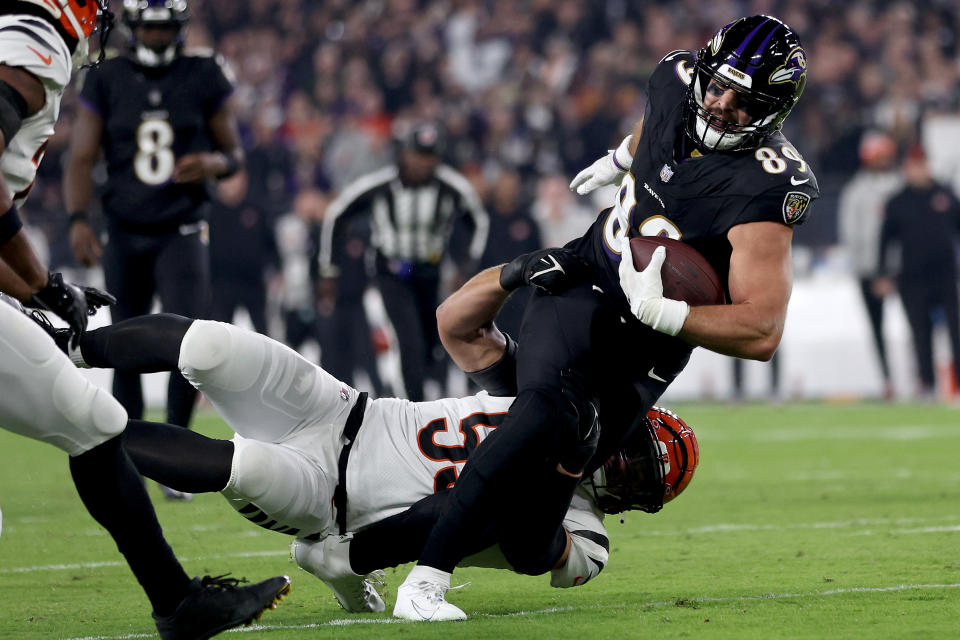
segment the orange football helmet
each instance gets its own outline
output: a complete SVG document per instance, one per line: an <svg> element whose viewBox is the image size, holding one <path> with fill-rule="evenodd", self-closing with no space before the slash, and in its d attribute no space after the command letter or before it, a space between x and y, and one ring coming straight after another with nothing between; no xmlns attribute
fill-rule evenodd
<svg viewBox="0 0 960 640"><path fill-rule="evenodd" d="M101 58L102 58L107 35L112 27L114 17L109 8L109 0L20 0L24 2L41 7L49 13L53 22L67 39L67 43L73 52L85 52L88 48L88 41L99 25Z"/></svg>
<svg viewBox="0 0 960 640"><path fill-rule="evenodd" d="M598 506L604 513L613 514L629 510L640 510L650 513L658 512L665 503L673 499L687 487L699 462L699 446L693 430L678 416L669 410L654 407L647 414L638 434L630 439L626 446L610 457L594 475L591 482Z"/></svg>

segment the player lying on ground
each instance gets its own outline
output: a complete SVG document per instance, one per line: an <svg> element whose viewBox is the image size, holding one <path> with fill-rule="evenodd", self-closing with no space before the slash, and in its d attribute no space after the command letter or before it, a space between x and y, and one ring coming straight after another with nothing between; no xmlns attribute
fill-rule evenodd
<svg viewBox="0 0 960 640"><path fill-rule="evenodd" d="M74 358L90 365L148 372L178 368L208 399L237 433L233 441L214 440L185 430L133 421L124 444L143 474L177 489L194 492L221 491L239 512L263 527L299 537L294 546L297 562L332 586L342 606L351 611L376 611L385 608L371 581L358 574L416 559L435 519L444 509L446 491L471 453L499 424L514 398L485 392L465 398L416 403L392 398L370 400L278 342L230 325L155 314L86 333ZM554 587L584 584L607 564L608 542L600 513L637 509L654 511L685 488L697 463L694 433L673 415L660 410L628 447L614 455L557 519L538 508L534 498L522 511L500 514L501 523L490 523L475 552L499 543L499 551L468 559L470 565L513 568L527 574L551 571ZM440 324L445 343L458 362L490 360L474 378L498 391L514 387L513 351L491 321L507 295L499 286L499 268L476 276L460 293L476 295L475 302L458 307L474 312L467 317L444 314ZM597 413L580 396L577 380L568 380L566 394L576 414L594 422ZM462 330L471 321L484 326L468 336ZM517 482L535 498L539 488ZM329 534L361 530L355 537Z"/></svg>

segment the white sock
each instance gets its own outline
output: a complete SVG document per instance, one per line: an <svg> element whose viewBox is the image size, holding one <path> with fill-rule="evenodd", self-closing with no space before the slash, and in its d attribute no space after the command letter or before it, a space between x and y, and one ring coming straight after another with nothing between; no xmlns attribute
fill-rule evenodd
<svg viewBox="0 0 960 640"><path fill-rule="evenodd" d="M404 584L413 584L423 581L441 585L449 590L451 576L452 574L432 567L421 565L416 565L410 572L404 582Z"/></svg>

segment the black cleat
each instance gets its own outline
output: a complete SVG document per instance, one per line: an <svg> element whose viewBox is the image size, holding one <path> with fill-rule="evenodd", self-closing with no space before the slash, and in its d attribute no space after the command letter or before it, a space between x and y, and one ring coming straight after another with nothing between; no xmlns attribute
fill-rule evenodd
<svg viewBox="0 0 960 640"><path fill-rule="evenodd" d="M69 342L74 330L68 328L61 328L55 327L45 314L39 310L34 310L28 311L23 308L23 312L45 331L54 341L59 349L65 354L69 355Z"/></svg>
<svg viewBox="0 0 960 640"><path fill-rule="evenodd" d="M217 576L217 577L192 578L188 594L173 613L168 616L154 616L159 635L164 640L205 640L223 631L243 624L248 625L259 620L265 610L275 608L280 600L291 591L290 579L286 576L275 577L247 586L238 586L247 580Z"/></svg>

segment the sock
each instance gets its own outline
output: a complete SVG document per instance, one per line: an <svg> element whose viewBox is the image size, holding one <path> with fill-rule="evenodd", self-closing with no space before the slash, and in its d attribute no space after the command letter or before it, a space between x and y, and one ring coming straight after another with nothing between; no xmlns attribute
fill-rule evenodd
<svg viewBox="0 0 960 640"><path fill-rule="evenodd" d="M123 446L137 470L143 475L173 489L193 493L218 492L226 487L230 479L234 445L232 441L209 438L181 427L167 424L130 420L122 436Z"/></svg>
<svg viewBox="0 0 960 640"><path fill-rule="evenodd" d="M178 371L173 370L168 385L167 408L167 423L183 427L189 428L198 393L197 389L190 384ZM179 340L178 342L178 354L179 352Z"/></svg>
<svg viewBox="0 0 960 640"><path fill-rule="evenodd" d="M450 572L443 571L427 566L417 565L411 569L403 584L414 584L418 582L425 581L441 585L449 589L451 574Z"/></svg>
<svg viewBox="0 0 960 640"><path fill-rule="evenodd" d="M187 594L189 579L164 538L154 510L141 480L121 445L121 437L117 436L80 455L70 458L70 471L81 499L90 514L110 533L158 615L166 615L172 612Z"/></svg>
<svg viewBox="0 0 960 640"><path fill-rule="evenodd" d="M173 314L152 314L132 318L112 325L86 332L82 337L80 347L83 359L90 367L111 368L130 372L145 373L177 370L181 341L193 320Z"/></svg>

